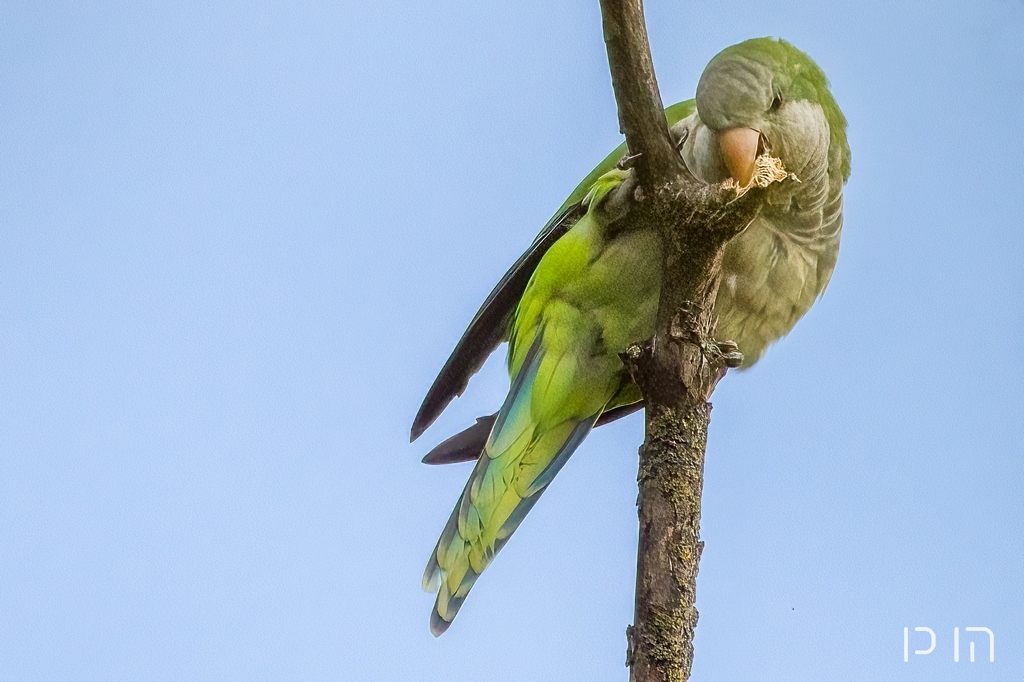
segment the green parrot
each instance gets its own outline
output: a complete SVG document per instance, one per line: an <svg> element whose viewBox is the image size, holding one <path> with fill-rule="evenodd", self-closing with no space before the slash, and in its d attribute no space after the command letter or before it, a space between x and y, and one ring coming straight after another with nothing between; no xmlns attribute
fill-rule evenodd
<svg viewBox="0 0 1024 682"><path fill-rule="evenodd" d="M509 392L499 411L437 446L423 460L429 464L476 460L476 464L430 558L422 580L425 591L438 591L429 626L435 637L446 631L475 582L591 429L643 407L640 394L618 358L628 345L653 337L661 280L660 242L653 230L634 229L602 205L607 195L630 175L617 164L627 150L621 145L585 178L487 298L426 395L412 427L413 441L431 424L502 341L508 341ZM710 184L731 179L741 187L750 183L757 155L768 151L799 179L769 186L759 213L726 247L715 309L718 337L735 341L748 367L758 360L770 344L789 332L825 289L837 260L842 222L842 189L851 171L845 119L829 89L825 74L806 54L781 39L757 38L726 48L711 60L700 77L695 98L669 107L665 114L685 164L696 178Z"/></svg>

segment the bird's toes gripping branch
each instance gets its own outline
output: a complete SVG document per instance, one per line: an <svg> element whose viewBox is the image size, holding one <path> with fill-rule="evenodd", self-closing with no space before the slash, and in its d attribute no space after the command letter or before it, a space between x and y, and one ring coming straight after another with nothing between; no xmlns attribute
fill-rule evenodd
<svg viewBox="0 0 1024 682"><path fill-rule="evenodd" d="M744 355L739 351L738 346L733 340L727 340L723 341L718 341L708 350L720 357L726 368L737 368L743 365L744 359Z"/></svg>
<svg viewBox="0 0 1024 682"><path fill-rule="evenodd" d="M719 341L713 338L711 329L700 323L701 311L699 305L690 301L685 301L676 312L671 321L668 336L672 342L691 344L700 349L700 363L705 366L711 378L707 395L709 397L714 388L730 369L742 366L745 356L740 352L737 343L731 340Z"/></svg>
<svg viewBox="0 0 1024 682"><path fill-rule="evenodd" d="M723 378L729 369L742 366L744 358L736 343L730 340L721 341L713 340L711 330L700 320L705 317L699 305L691 301L684 301L672 318L667 338L670 343L682 345L692 345L699 349L700 357L696 374L706 376L706 381L696 382L707 386L705 399L710 396L718 382ZM632 380L642 387L650 385L649 373L658 337L656 336L641 343L632 343L619 356Z"/></svg>
<svg viewBox="0 0 1024 682"><path fill-rule="evenodd" d="M712 338L708 330L696 322L700 311L698 305L687 300L677 311L672 320L669 331L669 338L675 342L692 343L699 347L704 358L714 366L721 366L725 368L736 368L742 365L744 358L735 341L729 340L718 341Z"/></svg>

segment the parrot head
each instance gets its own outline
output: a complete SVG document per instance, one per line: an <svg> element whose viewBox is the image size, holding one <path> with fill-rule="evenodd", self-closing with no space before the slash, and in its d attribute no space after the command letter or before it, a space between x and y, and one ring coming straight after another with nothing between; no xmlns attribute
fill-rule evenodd
<svg viewBox="0 0 1024 682"><path fill-rule="evenodd" d="M844 181L849 173L849 152L845 135L846 121L829 89L825 74L807 55L784 40L771 38L756 38L728 47L715 56L704 69L697 88L696 105L699 129L686 132L695 134L689 154L699 156L697 166L707 182L718 182L730 176L743 187L748 183L754 170L756 157L766 152L782 160L784 167L804 181L832 172L839 172Z"/></svg>

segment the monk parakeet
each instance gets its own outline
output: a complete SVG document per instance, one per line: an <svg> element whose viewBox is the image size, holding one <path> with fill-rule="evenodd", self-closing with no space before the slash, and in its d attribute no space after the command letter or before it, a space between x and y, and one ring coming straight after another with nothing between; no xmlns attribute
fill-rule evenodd
<svg viewBox="0 0 1024 682"><path fill-rule="evenodd" d="M601 210L604 199L630 174L617 163L626 151L620 146L584 179L531 245L488 296L428 392L411 429L415 440L464 387L500 342L507 341L510 389L500 410L438 446L423 459L430 463L476 460L476 464L428 562L423 578L424 589L438 592L429 627L436 636L447 630L472 586L591 429L642 407L640 393L625 371L619 356L628 345L653 337L662 273L660 242L653 230L630 229L629 221ZM824 290L837 260L842 220L842 189L851 169L845 119L830 91L825 74L807 55L781 39L757 38L726 48L711 60L700 77L695 98L669 107L665 114L687 168L701 182L749 184L758 154L768 151L798 178L767 187L760 212L726 247L715 309L718 338L735 340L747 366L757 361L771 343L788 333Z"/></svg>

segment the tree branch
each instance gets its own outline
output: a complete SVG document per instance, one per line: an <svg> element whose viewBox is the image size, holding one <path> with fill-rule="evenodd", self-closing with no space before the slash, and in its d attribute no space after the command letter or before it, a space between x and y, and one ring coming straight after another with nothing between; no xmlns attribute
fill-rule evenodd
<svg viewBox="0 0 1024 682"><path fill-rule="evenodd" d="M640 0L601 0L605 39L621 127L634 160L635 182L624 182L617 191L628 195L610 200L629 203L624 229L655 229L662 241L662 281L655 337L629 347L622 360L644 396L646 411L646 438L640 450L638 485L639 542L634 625L627 629L631 682L680 682L688 679L693 659L692 639L698 615L694 605L697 570L703 545L699 536L704 457L711 406L707 401L728 366L736 366L735 346L715 343L713 309L718 288L722 255L727 242L747 225L759 211L761 192L755 189L742 193L717 185L701 184L689 174L670 136L654 74Z"/></svg>
<svg viewBox="0 0 1024 682"><path fill-rule="evenodd" d="M654 71L643 13L642 0L601 0L604 37L608 54L613 87L618 107L620 130L625 136L630 155L638 155L635 164L641 180L656 183L669 177L670 173L681 165L670 136Z"/></svg>
<svg viewBox="0 0 1024 682"><path fill-rule="evenodd" d="M638 495L639 536L634 624L630 630L631 681L636 682L679 682L688 679L693 657L692 641L698 615L694 606L698 567L703 545L699 538L704 460L711 406L707 401L728 366L735 366L739 358L734 345L715 342L713 308L719 283L722 252L727 241L755 217L760 203L747 194L737 200L734 190L697 184L691 179L671 186L679 189L672 202L652 210L636 211L637 219L660 229L663 246L663 279L655 337L643 343L630 346L622 359L644 398L646 437L639 454Z"/></svg>

